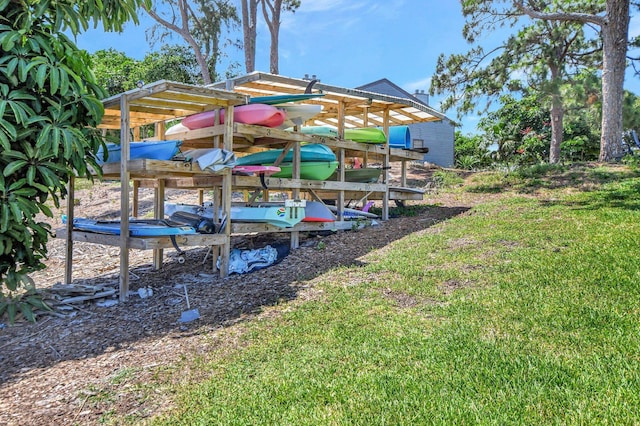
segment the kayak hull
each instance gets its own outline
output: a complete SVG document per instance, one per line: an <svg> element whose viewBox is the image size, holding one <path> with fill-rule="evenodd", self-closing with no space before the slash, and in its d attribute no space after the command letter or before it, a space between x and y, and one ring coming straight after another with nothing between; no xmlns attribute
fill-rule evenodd
<svg viewBox="0 0 640 426"><path fill-rule="evenodd" d="M321 180L319 181L327 180L335 171L338 165L338 161L331 161L317 162L307 161L300 163L300 179L311 180ZM292 163L283 163L279 165L281 171L272 175L273 178L292 178L293 174L292 175L293 170Z"/></svg>
<svg viewBox="0 0 640 426"><path fill-rule="evenodd" d="M129 223L129 235L139 237L164 236L196 234L196 229L190 226L170 226L159 220L131 220ZM120 235L121 221L100 221L83 218L75 218L73 222L73 226L76 230L92 232L113 235Z"/></svg>
<svg viewBox="0 0 640 426"><path fill-rule="evenodd" d="M234 108L234 121L240 123L254 125L259 125L269 127L277 127L283 124L286 117L285 112L273 106L264 104L249 104L239 106ZM214 126L215 124L216 111L212 110L188 116L183 119L181 124L191 130ZM225 114L224 109L220 109L220 124L224 124Z"/></svg>
<svg viewBox="0 0 640 426"><path fill-rule="evenodd" d="M300 146L300 154L301 162L316 161L336 161L336 156L328 146L320 144L308 144ZM274 149L250 154L236 159L236 165L265 165L274 163L282 153L283 149ZM282 162L289 163L293 161L293 154L292 150L289 150Z"/></svg>
<svg viewBox="0 0 640 426"><path fill-rule="evenodd" d="M167 141L130 142L130 159L143 159L170 160L173 156L177 154L182 143L182 140L165 140ZM104 150L100 147L96 155L97 161L100 165L107 163L115 163L121 161L121 145L117 144L109 143L107 144L108 155L105 161L103 157Z"/></svg>
<svg viewBox="0 0 640 426"><path fill-rule="evenodd" d="M348 182L371 183L377 182L381 174L381 168L355 168L353 169L345 169L345 181ZM327 180L338 180L339 169L335 171Z"/></svg>
<svg viewBox="0 0 640 426"><path fill-rule="evenodd" d="M232 206L230 210L231 222L258 223L264 223L283 228L290 228L294 226L305 218L305 206L294 206L292 207L281 205L259 206L252 207L246 206ZM177 211L181 211L200 215L206 218L213 218L214 214L214 209L210 206L202 207L197 205L165 203L165 213L170 215Z"/></svg>

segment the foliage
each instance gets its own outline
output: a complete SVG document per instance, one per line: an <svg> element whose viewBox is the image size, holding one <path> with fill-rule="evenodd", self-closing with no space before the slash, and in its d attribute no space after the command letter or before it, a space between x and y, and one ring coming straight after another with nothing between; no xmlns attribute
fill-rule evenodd
<svg viewBox="0 0 640 426"><path fill-rule="evenodd" d="M497 148L493 154L495 162L507 164L528 164L541 161L548 153L550 129L549 124L550 120L549 113L540 100L537 94L532 92L519 99L507 94L500 98L501 107L495 111L490 112L480 121L479 126L486 134L487 139Z"/></svg>
<svg viewBox="0 0 640 426"><path fill-rule="evenodd" d="M50 200L58 208L60 198L67 196L66 185L72 172L81 177L91 178L89 167L100 170L92 155L102 143L100 135L90 127L98 125L104 113L100 100L104 95L90 70L90 59L86 52L79 50L64 32L75 34L86 28L92 19L95 25L102 20L105 30L121 29L124 21L135 18L135 11L138 1L59 1L19 2L0 0L0 42L3 52L0 62L0 144L3 154L0 158L0 277L1 313L7 311L11 322L20 309L27 319L34 320L30 306L39 307L35 297L29 292L20 298L21 290L32 288L29 273L44 268L42 261L47 255L46 245L50 234L50 227L38 219L39 214L51 217L52 213L47 204Z"/></svg>
<svg viewBox="0 0 640 426"><path fill-rule="evenodd" d="M571 78L572 74L584 67L592 67L599 62L597 40L591 40L586 37L581 24L562 21L536 20L523 24L519 18L522 13L516 6L495 6L489 1L470 1L463 4L463 12L467 18L464 33L467 41L474 43L480 31L492 31L498 26L507 24L513 27L519 26L515 34L507 38L501 45L487 49L477 44L466 54L443 55L439 57L435 76L432 80L431 93L449 93L444 102L445 109L458 104L458 114L470 112L477 107L481 99L486 99L484 111L488 109L491 101L501 96L526 89L535 90L548 105L552 115L550 136L547 140L548 147L543 158L558 162L562 140L563 116L564 109L560 86ZM529 135L529 150L535 154L525 161L537 159L541 153L536 139Z"/></svg>
<svg viewBox="0 0 640 426"><path fill-rule="evenodd" d="M433 175L433 179L435 183L437 188L452 188L461 185L464 181L462 177L453 171L445 170L441 169L434 172Z"/></svg>
<svg viewBox="0 0 640 426"><path fill-rule="evenodd" d="M458 130L455 134L454 147L454 154L457 167L464 169L472 170L486 167L491 164L491 159L490 154L486 146L486 141L482 136L476 135L471 136L463 135Z"/></svg>
<svg viewBox="0 0 640 426"><path fill-rule="evenodd" d="M105 87L109 96L115 95L135 88L138 81L151 82L161 80L167 80L193 84L203 84L194 52L184 46L176 45L163 45L160 51L147 53L141 61L128 57L124 52L120 52L112 48L107 50L99 50L92 55L92 68L99 86Z"/></svg>
<svg viewBox="0 0 640 426"><path fill-rule="evenodd" d="M545 160L548 154L550 131L550 117L545 100L535 90L526 90L524 96L517 98L508 94L499 99L501 106L488 114L480 121L479 128L485 132L485 138L497 148L493 158L500 163L521 165L538 163ZM599 143L599 110L600 89L594 86L594 73L584 73L560 88L563 98L567 99L563 123L563 141L561 145L561 160L566 161L589 161L598 159Z"/></svg>
<svg viewBox="0 0 640 426"><path fill-rule="evenodd" d="M166 80L186 83L189 84L202 84L203 82L193 50L183 45L163 45L159 51L148 53L143 59L142 64L144 72L143 81L148 82L152 82L160 80Z"/></svg>
<svg viewBox="0 0 640 426"><path fill-rule="evenodd" d="M108 96L110 96L130 90L136 87L136 82L140 80L144 80L144 72L139 61L126 56L125 52L120 52L110 47L110 49L96 51L92 56L92 68L97 82L101 87L105 88Z"/></svg>
<svg viewBox="0 0 640 426"><path fill-rule="evenodd" d="M489 0L469 0L461 3L467 22L462 33L470 43L476 43L478 36L500 27L521 25L516 35L509 38L503 45L488 49L476 44L468 53L440 57L431 88L432 93L452 93L444 102L445 108L458 104L460 114L473 110L481 97L495 98L509 91L521 89L523 83L513 75L525 76L535 84L536 89L551 95L552 129L549 161L554 162L559 160L562 137L563 102L560 87L567 79L568 75L584 67L594 70L601 67L602 94L601 135L599 160L607 162L619 156L622 131L622 102L629 15L629 0L567 1L541 1L527 0L496 2ZM528 19L519 24L518 18L525 15ZM600 32L593 31L593 27L599 27Z"/></svg>

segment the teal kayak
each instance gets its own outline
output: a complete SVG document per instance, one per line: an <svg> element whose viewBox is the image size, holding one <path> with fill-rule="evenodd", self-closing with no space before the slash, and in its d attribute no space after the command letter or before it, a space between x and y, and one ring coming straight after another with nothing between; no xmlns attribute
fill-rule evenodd
<svg viewBox="0 0 640 426"><path fill-rule="evenodd" d="M251 97L249 101L250 104L263 104L272 105L290 102L295 102L307 100L325 96L322 94L317 93L315 94L294 94L276 95L255 97Z"/></svg>
<svg viewBox="0 0 640 426"><path fill-rule="evenodd" d="M316 161L323 161L327 162L336 160L336 156L328 146L320 144L309 144L300 146L301 162ZM245 165L272 165L284 151L281 149L274 149L250 154L236 159L236 165L244 166ZM283 161L289 163L293 161L293 150L289 150Z"/></svg>
<svg viewBox="0 0 640 426"><path fill-rule="evenodd" d="M336 128L329 126L304 126L300 128L301 132L305 134L320 136L325 137L338 138L338 133Z"/></svg>

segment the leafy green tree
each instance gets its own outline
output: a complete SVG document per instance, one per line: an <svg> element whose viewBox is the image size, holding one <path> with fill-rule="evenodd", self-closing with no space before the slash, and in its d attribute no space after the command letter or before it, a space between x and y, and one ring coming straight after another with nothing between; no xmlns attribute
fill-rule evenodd
<svg viewBox="0 0 640 426"><path fill-rule="evenodd" d="M485 138L497 147L496 160L518 164L527 164L540 161L548 155L550 132L550 115L548 105L549 100L534 90L528 90L521 99L507 94L500 99L501 107L489 113L481 121L478 127L485 132ZM563 132L563 141L560 156L562 160L597 160L599 151L599 118L600 110L598 100L600 96L599 86L594 86L595 75L591 73L584 73L572 84L562 85L561 90L562 96L566 99Z"/></svg>
<svg viewBox="0 0 640 426"><path fill-rule="evenodd" d="M42 302L32 294L32 283L27 274L45 267L42 261L47 255L46 245L50 236L50 227L36 218L38 214L53 216L48 204L51 200L56 207L66 194L66 186L72 173L82 177L92 178L89 166L100 170L92 155L102 142L98 133L90 128L98 125L104 112L100 99L104 94L90 70L90 59L86 52L79 50L65 33L74 35L88 28L90 21L95 25L101 22L105 30L121 30L124 22L137 19L135 12L142 0L54 0L22 1L0 0L0 44L4 53L0 58L0 168L0 221L0 315L7 311L12 322L19 308L29 320L34 320L32 306L43 307Z"/></svg>
<svg viewBox="0 0 640 426"><path fill-rule="evenodd" d="M441 94L446 92L450 93L444 104L444 109L459 104L459 113L465 113L475 109L481 98L487 100L485 111L492 100L505 94L520 91L526 88L533 88L548 96L551 115L551 135L547 157L551 163L559 162L563 133L563 121L564 111L561 87L580 67L593 66L598 59L596 42L586 39L582 25L573 22L538 20L526 25L521 23L522 12L514 5L481 0L463 2L463 12L467 20L463 34L472 45L479 35L505 25L520 26L516 34L509 37L501 46L488 50L478 45L465 54L455 54L448 57L441 55L432 82L431 92ZM526 138L539 140L539 134L534 138L529 134ZM555 7L549 1L547 7Z"/></svg>
<svg viewBox="0 0 640 426"><path fill-rule="evenodd" d="M630 0L562 1L558 0L554 2L557 7L552 9L548 8L550 2L533 0L524 1L520 0L513 0L513 4L523 13L534 19L563 22L573 21L588 25L595 25L599 27L602 41L602 117L600 151L599 161L610 161L621 157L622 153L623 113L624 82L626 67L626 56L628 48L628 38L630 6ZM633 2L636 7L638 2Z"/></svg>
<svg viewBox="0 0 640 426"><path fill-rule="evenodd" d="M96 78L96 82L102 87L105 88L109 96L124 92L132 89L136 87L136 82L141 80L145 81L144 76L144 72L139 61L129 57L123 52L122 53L112 48L105 50L99 50L92 55L92 69Z"/></svg>
<svg viewBox="0 0 640 426"><path fill-rule="evenodd" d="M196 58L192 50L185 46L179 45L163 45L160 51L147 53L141 61L129 57L123 52L116 51L115 49L99 50L92 55L92 68L98 84L106 89L109 96L124 92L135 88L139 81L150 82L161 80L167 80L193 84L203 84Z"/></svg>
<svg viewBox="0 0 640 426"><path fill-rule="evenodd" d="M167 80L191 84L203 84L203 82L198 65L195 54L189 47L182 45L163 45L159 52L153 52L146 54L142 61L143 75L142 80L146 82L151 82L161 80Z"/></svg>
<svg viewBox="0 0 640 426"><path fill-rule="evenodd" d="M486 139L480 135L463 135L460 131L456 131L454 142L454 154L456 166L460 168L472 170L486 167L491 164L491 159L489 155L489 151L486 145Z"/></svg>
<svg viewBox="0 0 640 426"><path fill-rule="evenodd" d="M199 67L204 85L211 84L216 76L216 64L223 55L221 34L224 26L232 28L240 23L235 6L228 0L196 0L190 2L186 0L161 0L153 7L147 7L146 11L159 25L154 26L149 34L151 40L162 42L174 33L179 35L188 45L192 49Z"/></svg>
<svg viewBox="0 0 640 426"><path fill-rule="evenodd" d="M518 99L511 95L505 95L500 98L501 107L495 111L489 113L479 122L479 128L484 130L487 139L497 148L494 152L494 160L508 164L528 164L540 161L548 155L550 132L550 113L544 102L540 98L537 92L529 91L522 98Z"/></svg>

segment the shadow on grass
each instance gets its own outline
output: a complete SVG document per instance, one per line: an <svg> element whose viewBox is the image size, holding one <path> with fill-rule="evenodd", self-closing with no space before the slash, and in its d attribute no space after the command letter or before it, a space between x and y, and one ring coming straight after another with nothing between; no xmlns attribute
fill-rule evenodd
<svg viewBox="0 0 640 426"><path fill-rule="evenodd" d="M344 231L321 237L314 234L300 236L301 248L294 250L280 263L249 274L233 275L221 280L212 267L212 259L205 248L186 250L186 263L180 264L169 250L161 270L155 270L148 264L132 268L130 272L130 288L132 293L128 301L108 308L87 304L66 318L46 317L34 324L22 323L0 330L0 383L17 382L37 369L44 369L37 374L46 374L46 369L62 362L95 358L107 353L120 353L123 348L144 365L144 355L136 352L143 341L152 341L159 345L171 345L171 340L193 335L205 335L238 322L250 320L265 308L298 298L301 288L309 287L308 281L336 267L358 265L360 257L407 235L430 227L467 211L466 207L417 206L404 209L413 216L392 219L377 226L355 231ZM241 248L254 248L289 240L286 234L262 234L251 240L234 236L231 246ZM118 288L118 274L112 274L73 280L75 284L112 286ZM181 284L187 284L191 309L198 308L201 319L188 323L178 323L181 313L187 309ZM136 294L138 288L153 288L153 297L142 299ZM82 264L78 260L74 265L74 277L82 276ZM100 250L98 245L85 245L84 250ZM112 265L105 265L104 270L114 270Z"/></svg>
<svg viewBox="0 0 640 426"><path fill-rule="evenodd" d="M541 204L545 206L560 205L566 206L571 208L580 209L596 210L606 208L622 209L631 211L640 210L640 180L635 179L621 182L620 184L609 188L602 188L592 192L578 200L541 200Z"/></svg>

